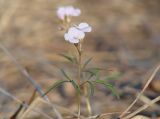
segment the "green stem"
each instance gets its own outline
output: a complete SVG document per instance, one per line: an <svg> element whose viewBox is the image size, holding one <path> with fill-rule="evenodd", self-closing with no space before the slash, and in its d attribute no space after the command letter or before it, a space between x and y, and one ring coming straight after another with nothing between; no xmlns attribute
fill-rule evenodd
<svg viewBox="0 0 160 119"><path fill-rule="evenodd" d="M80 86L81 78L81 54L82 56L81 49L81 42L79 45L79 58L78 71L78 83Z"/></svg>
<svg viewBox="0 0 160 119"><path fill-rule="evenodd" d="M80 87L81 79L81 72L82 74L81 67L81 62L82 52L82 48L81 44L82 46L81 41L79 44L75 44L76 50L77 48L78 56L78 77L77 82ZM78 119L80 119L81 109L81 96L79 95L77 95L78 105Z"/></svg>

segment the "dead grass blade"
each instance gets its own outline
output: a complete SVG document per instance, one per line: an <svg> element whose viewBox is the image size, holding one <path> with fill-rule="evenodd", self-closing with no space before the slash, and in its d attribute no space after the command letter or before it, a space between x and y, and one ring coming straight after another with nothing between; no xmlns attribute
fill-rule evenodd
<svg viewBox="0 0 160 119"><path fill-rule="evenodd" d="M138 95L136 98L129 106L119 117L122 118L124 115L125 117L126 112L128 112L134 105L138 100L140 97L142 95L149 85L154 78L160 68L160 66L159 64L153 72L149 79L142 90Z"/></svg>
<svg viewBox="0 0 160 119"><path fill-rule="evenodd" d="M158 97L154 99L148 103L144 105L132 113L127 116L122 118L123 119L130 119L131 118L140 112L151 106L157 102L160 101L160 96L158 96Z"/></svg>

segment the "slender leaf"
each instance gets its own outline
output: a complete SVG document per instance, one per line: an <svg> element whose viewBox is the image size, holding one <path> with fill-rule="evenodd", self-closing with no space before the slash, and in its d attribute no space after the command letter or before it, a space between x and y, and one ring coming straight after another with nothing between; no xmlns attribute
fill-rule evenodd
<svg viewBox="0 0 160 119"><path fill-rule="evenodd" d="M71 80L71 79L63 69L60 70L67 80L68 79L70 82Z"/></svg>
<svg viewBox="0 0 160 119"><path fill-rule="evenodd" d="M91 81L87 81L87 83L88 83L90 87L90 91L88 96L91 97L89 96L93 96L94 92L94 86L92 82Z"/></svg>
<svg viewBox="0 0 160 119"><path fill-rule="evenodd" d="M111 90L113 95L115 96L119 99L120 98L118 92L114 89L113 85L112 87L108 86L107 88Z"/></svg>
<svg viewBox="0 0 160 119"><path fill-rule="evenodd" d="M96 81L92 81L98 84L102 84L106 86L107 88L107 86L112 87L114 87L112 85L102 80L94 80Z"/></svg>
<svg viewBox="0 0 160 119"><path fill-rule="evenodd" d="M58 54L63 57L72 63L76 63L75 64L77 63L77 59L75 57L64 54Z"/></svg>
<svg viewBox="0 0 160 119"><path fill-rule="evenodd" d="M58 81L48 88L48 90L44 93L43 97L48 94L51 90L53 90L61 85L66 82L70 82L66 80L60 80L62 81Z"/></svg>
<svg viewBox="0 0 160 119"><path fill-rule="evenodd" d="M99 77L99 68L92 68L87 70L84 72L88 72L90 75L88 79L90 79L94 76L95 76L97 80Z"/></svg>
<svg viewBox="0 0 160 119"><path fill-rule="evenodd" d="M118 99L119 97L119 96L117 92L115 90L113 86L113 85L110 84L102 80L94 80L96 81L92 81L98 84L102 84L107 88L111 90L113 95L115 95Z"/></svg>
<svg viewBox="0 0 160 119"><path fill-rule="evenodd" d="M87 65L91 62L92 58L88 58L90 59L86 60L84 64L82 69L85 69Z"/></svg>
<svg viewBox="0 0 160 119"><path fill-rule="evenodd" d="M71 82L77 93L79 96L81 94L81 90L79 86L80 85L76 85L78 84L73 80L71 80Z"/></svg>

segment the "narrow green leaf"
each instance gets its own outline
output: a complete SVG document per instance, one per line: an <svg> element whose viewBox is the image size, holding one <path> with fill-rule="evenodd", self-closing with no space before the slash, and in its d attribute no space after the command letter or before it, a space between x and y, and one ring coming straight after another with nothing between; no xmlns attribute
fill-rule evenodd
<svg viewBox="0 0 160 119"><path fill-rule="evenodd" d="M120 98L118 92L114 89L113 85L112 87L108 86L109 87L105 87L111 90L113 95L117 97L119 99Z"/></svg>
<svg viewBox="0 0 160 119"><path fill-rule="evenodd" d="M58 54L63 57L72 63L75 63L76 65L77 61L75 57L64 54Z"/></svg>
<svg viewBox="0 0 160 119"><path fill-rule="evenodd" d="M90 79L94 76L96 76L96 79L100 78L99 77L99 68L92 68L87 70L84 72L88 72L90 75L88 79Z"/></svg>
<svg viewBox="0 0 160 119"><path fill-rule="evenodd" d="M53 90L61 85L66 82L70 82L66 80L60 80L62 81L58 81L48 88L48 89L44 94L42 97L43 97L48 94L51 90Z"/></svg>
<svg viewBox="0 0 160 119"><path fill-rule="evenodd" d="M96 81L92 81L99 84L102 84L106 86L113 87L112 85L102 80L94 80Z"/></svg>
<svg viewBox="0 0 160 119"><path fill-rule="evenodd" d="M88 58L90 59L86 60L84 64L82 69L85 69L87 65L91 62L92 58Z"/></svg>
<svg viewBox="0 0 160 119"><path fill-rule="evenodd" d="M113 86L113 85L110 84L102 80L94 80L96 81L92 81L98 84L102 84L107 88L111 90L113 95L115 95L118 99L119 97L119 96L117 92L115 90Z"/></svg>
<svg viewBox="0 0 160 119"><path fill-rule="evenodd" d="M89 96L93 96L94 92L94 86L92 82L91 81L87 81L87 83L88 83L90 87L90 91L88 96L91 97Z"/></svg>
<svg viewBox="0 0 160 119"><path fill-rule="evenodd" d="M63 69L60 69L60 70L67 80L68 78L69 82L71 79Z"/></svg>
<svg viewBox="0 0 160 119"><path fill-rule="evenodd" d="M78 84L73 80L71 80L71 82L77 93L79 96L81 94L81 90L79 86L80 85L76 85Z"/></svg>

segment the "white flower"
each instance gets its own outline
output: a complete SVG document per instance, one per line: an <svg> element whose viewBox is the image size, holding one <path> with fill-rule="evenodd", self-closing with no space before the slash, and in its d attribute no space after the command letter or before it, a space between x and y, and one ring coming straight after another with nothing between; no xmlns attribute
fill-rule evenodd
<svg viewBox="0 0 160 119"><path fill-rule="evenodd" d="M79 16L81 13L80 9L75 8L72 6L67 6L63 7L59 7L57 11L57 16L62 20L64 20L66 16L68 17L75 16Z"/></svg>
<svg viewBox="0 0 160 119"><path fill-rule="evenodd" d="M79 43L83 38L84 40L85 35L85 32L91 32L91 26L90 26L86 23L81 23L77 26L76 26L69 28L69 29L67 33L65 33L64 37L66 41L69 41L71 43Z"/></svg>
<svg viewBox="0 0 160 119"><path fill-rule="evenodd" d="M69 41L71 43L79 43L80 40L84 39L85 35L84 32L83 32L79 30L75 27L71 27L70 29L69 27L68 33L65 33L64 37L66 41Z"/></svg>

